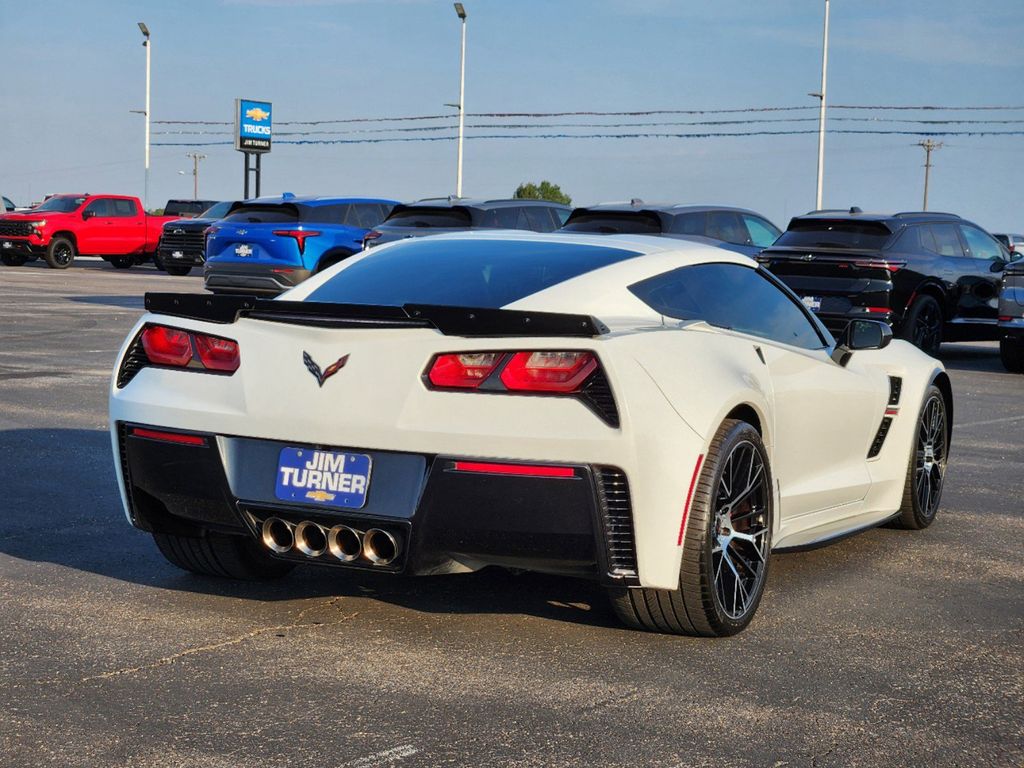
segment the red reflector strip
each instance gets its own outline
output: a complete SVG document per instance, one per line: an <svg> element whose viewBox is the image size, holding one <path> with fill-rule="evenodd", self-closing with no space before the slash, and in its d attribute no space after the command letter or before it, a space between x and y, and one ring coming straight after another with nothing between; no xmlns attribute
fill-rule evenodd
<svg viewBox="0 0 1024 768"><path fill-rule="evenodd" d="M186 445L202 446L206 446L206 438L199 435L169 432L139 428L132 428L131 436L145 438Z"/></svg>
<svg viewBox="0 0 1024 768"><path fill-rule="evenodd" d="M999 322L1008 322L1012 320L1012 316L999 316L998 319Z"/></svg>
<svg viewBox="0 0 1024 768"><path fill-rule="evenodd" d="M677 546L681 546L683 538L687 519L695 487L703 461L705 455L701 454L698 457L691 480L684 508L677 544Z"/></svg>
<svg viewBox="0 0 1024 768"><path fill-rule="evenodd" d="M455 471L475 473L500 474L522 476L545 477L575 477L575 470L571 467L540 465L529 465L455 461L453 467Z"/></svg>
<svg viewBox="0 0 1024 768"><path fill-rule="evenodd" d="M899 414L899 408L887 408L885 412L885 416L894 416Z"/></svg>
<svg viewBox="0 0 1024 768"><path fill-rule="evenodd" d="M866 312L871 313L885 314L891 311L888 307L866 307L865 310Z"/></svg>

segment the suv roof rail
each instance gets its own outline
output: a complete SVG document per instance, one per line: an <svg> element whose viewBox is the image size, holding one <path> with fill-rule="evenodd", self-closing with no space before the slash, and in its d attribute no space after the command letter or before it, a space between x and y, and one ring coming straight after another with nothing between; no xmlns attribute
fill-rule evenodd
<svg viewBox="0 0 1024 768"><path fill-rule="evenodd" d="M858 208L854 209L838 208L833 208L831 209L817 209L809 211L803 215L809 215L823 213L858 213L862 211Z"/></svg>
<svg viewBox="0 0 1024 768"><path fill-rule="evenodd" d="M922 218L945 218L958 219L962 218L958 214L943 212L917 211L906 211L904 212L899 212L894 214L894 218L911 218L915 217Z"/></svg>

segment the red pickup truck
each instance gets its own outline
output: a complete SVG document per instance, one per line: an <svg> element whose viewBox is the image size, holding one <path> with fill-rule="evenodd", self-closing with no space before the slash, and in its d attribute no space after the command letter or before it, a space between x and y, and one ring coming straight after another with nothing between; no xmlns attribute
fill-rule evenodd
<svg viewBox="0 0 1024 768"><path fill-rule="evenodd" d="M178 217L148 215L138 198L118 195L61 194L53 196L32 210L0 216L0 261L7 266L20 266L33 257L42 257L51 268L64 269L70 266L77 255L101 256L115 267L125 269L150 259L156 251L163 224Z"/></svg>

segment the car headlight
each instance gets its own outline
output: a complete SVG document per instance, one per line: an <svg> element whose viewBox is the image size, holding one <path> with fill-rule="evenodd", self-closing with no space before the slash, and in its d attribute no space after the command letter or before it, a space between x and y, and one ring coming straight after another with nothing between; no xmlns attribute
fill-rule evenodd
<svg viewBox="0 0 1024 768"><path fill-rule="evenodd" d="M35 220L27 222L29 226L38 231L42 230L46 224L46 220L45 219L41 220Z"/></svg>

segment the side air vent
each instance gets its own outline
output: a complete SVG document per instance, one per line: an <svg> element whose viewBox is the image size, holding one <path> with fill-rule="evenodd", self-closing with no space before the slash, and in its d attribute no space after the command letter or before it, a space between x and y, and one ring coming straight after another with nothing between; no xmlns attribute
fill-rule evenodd
<svg viewBox="0 0 1024 768"><path fill-rule="evenodd" d="M151 363L143 348L140 332L133 340L130 345L118 372L116 384L117 388L123 388L136 376L139 371Z"/></svg>
<svg viewBox="0 0 1024 768"><path fill-rule="evenodd" d="M889 377L890 393L888 403L891 407L899 404L902 386L902 377L891 376Z"/></svg>
<svg viewBox="0 0 1024 768"><path fill-rule="evenodd" d="M618 581L626 583L635 581L638 575L630 492L627 478L622 470L610 467L596 467L594 471L600 508L601 522L606 552L608 576Z"/></svg>
<svg viewBox="0 0 1024 768"><path fill-rule="evenodd" d="M868 453L867 458L873 458L878 455L883 445L888 432L892 423L892 417L886 416L882 420Z"/></svg>
<svg viewBox="0 0 1024 768"><path fill-rule="evenodd" d="M611 426L618 427L620 423L616 405L609 383L603 371L598 370L583 386L578 394L581 400L606 422Z"/></svg>

